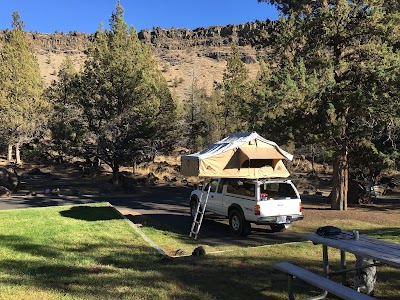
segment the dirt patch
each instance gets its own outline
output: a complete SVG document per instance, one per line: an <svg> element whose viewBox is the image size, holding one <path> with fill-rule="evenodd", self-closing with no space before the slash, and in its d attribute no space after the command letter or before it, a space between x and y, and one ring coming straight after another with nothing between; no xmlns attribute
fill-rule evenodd
<svg viewBox="0 0 400 300"><path fill-rule="evenodd" d="M330 199L326 197L302 195L303 205L304 220L295 224L296 227L300 227L304 229L304 231L315 231L319 226L332 225L340 227L352 227L346 229L357 229L357 225L363 223L368 223L372 225L371 232L378 231L381 227L385 230L389 230L400 227L400 220L399 216L400 208L400 197L394 198L384 197L375 199L373 204L367 204L363 205L351 206L345 211L331 210L330 207Z"/></svg>

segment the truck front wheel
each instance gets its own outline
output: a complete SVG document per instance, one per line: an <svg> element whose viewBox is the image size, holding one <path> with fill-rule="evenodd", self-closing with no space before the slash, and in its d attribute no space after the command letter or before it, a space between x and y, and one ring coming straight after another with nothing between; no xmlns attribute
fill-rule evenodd
<svg viewBox="0 0 400 300"><path fill-rule="evenodd" d="M229 217L229 226L232 233L239 236L247 236L251 231L251 226L249 222L245 220L243 214L236 209L235 209L230 212Z"/></svg>
<svg viewBox="0 0 400 300"><path fill-rule="evenodd" d="M191 200L190 205L190 211L192 218L194 218L196 214L197 210L198 202L197 198L195 198Z"/></svg>

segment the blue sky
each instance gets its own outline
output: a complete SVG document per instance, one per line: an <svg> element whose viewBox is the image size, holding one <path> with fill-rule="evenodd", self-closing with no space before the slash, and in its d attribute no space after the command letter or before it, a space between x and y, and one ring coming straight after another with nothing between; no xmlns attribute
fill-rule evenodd
<svg viewBox="0 0 400 300"><path fill-rule="evenodd" d="M150 29L158 26L162 28L185 28L192 29L217 25L237 24L257 20L278 20L278 13L274 7L265 3L259 3L255 0L205 0L201 1L179 0L121 0L121 4L125 10L125 20L129 25L133 25L137 31L147 28ZM0 29L11 28L12 13L17 10L25 24L25 30L46 33L76 31L90 33L95 32L101 22L107 29L111 13L115 10L116 0L68 0L0 0Z"/></svg>

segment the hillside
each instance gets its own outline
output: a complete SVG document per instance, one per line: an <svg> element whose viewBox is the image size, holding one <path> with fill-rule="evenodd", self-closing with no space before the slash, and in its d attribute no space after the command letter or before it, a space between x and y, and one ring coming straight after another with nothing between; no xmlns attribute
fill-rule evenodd
<svg viewBox="0 0 400 300"><path fill-rule="evenodd" d="M199 87L203 87L210 93L215 82L221 82L227 59L231 50L231 43L236 42L239 46L239 51L250 72L250 76L254 78L258 71L258 50L250 45L258 44L260 38L274 26L274 22L266 21L225 26L217 26L192 30L186 29L165 29L157 28L140 31L138 35L141 41L150 45L160 68L169 84L172 92L182 101L189 97L194 79ZM32 41L40 65L41 73L47 85L57 78L57 73L63 60L68 56L72 59L79 70L87 57L87 47L94 35L74 32L47 34L34 32L29 34Z"/></svg>

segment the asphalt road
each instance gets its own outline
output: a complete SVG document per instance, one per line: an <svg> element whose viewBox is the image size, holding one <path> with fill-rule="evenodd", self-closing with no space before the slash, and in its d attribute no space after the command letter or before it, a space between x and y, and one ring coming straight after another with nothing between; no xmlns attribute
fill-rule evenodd
<svg viewBox="0 0 400 300"><path fill-rule="evenodd" d="M70 205L95 203L108 201L130 219L133 223L148 226L181 234L189 234L192 222L192 218L190 217L189 200L191 189L182 187L175 187L155 186L153 187L138 187L135 193L128 195L108 195L104 196L82 195L78 197L74 196L26 196L20 195L16 197L8 198L0 198L0 210ZM230 233L227 219L207 212L197 241L211 246L232 244L236 245L253 246L259 246L269 244L292 242L303 240L301 236L289 230L281 233L274 233L270 231L268 226L259 226L252 224L252 233L246 238L234 236Z"/></svg>

